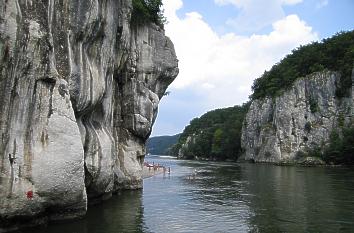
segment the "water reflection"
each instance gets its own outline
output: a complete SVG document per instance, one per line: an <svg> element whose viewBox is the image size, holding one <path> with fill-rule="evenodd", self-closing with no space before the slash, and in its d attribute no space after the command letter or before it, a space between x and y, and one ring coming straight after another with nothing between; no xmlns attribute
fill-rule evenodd
<svg viewBox="0 0 354 233"><path fill-rule="evenodd" d="M48 228L26 230L21 232L28 233L32 232L45 233L106 233L129 232L148 232L148 230L144 229L142 199L142 191L125 191L114 197L110 200L94 206L89 206L87 216L83 219L78 221L61 223L50 224Z"/></svg>
<svg viewBox="0 0 354 233"><path fill-rule="evenodd" d="M354 174L352 170L346 169L312 168L290 167L282 167L262 165L242 166L244 177L241 179L250 181L247 187L248 192L253 195L249 196L250 206L254 214L251 220L255 232L353 232L354 226L354 208L353 191L354 183L352 178Z"/></svg>
<svg viewBox="0 0 354 233"><path fill-rule="evenodd" d="M200 203L197 207L196 211L200 211L197 215L201 224L194 232L200 232L202 228L208 232L247 232L253 230L249 222L248 222L252 213L244 196L246 196L245 185L247 181L241 181L242 173L241 167L235 164L200 162L194 164L189 162L197 172L196 178L190 179L184 179L184 186L191 186L190 191L187 195L190 196L194 203ZM186 166L187 164L181 164Z"/></svg>
<svg viewBox="0 0 354 233"><path fill-rule="evenodd" d="M48 228L29 232L50 233L98 233L129 232L160 232L177 233L200 232L263 232L267 233L286 232L354 232L354 170L344 168L318 168L284 167L254 164L233 164L174 160L154 158L152 161L171 167L171 174L162 174L144 180L144 191L124 192L110 200L99 205L90 207L86 218L80 221L52 225ZM196 176L190 178L196 169Z"/></svg>

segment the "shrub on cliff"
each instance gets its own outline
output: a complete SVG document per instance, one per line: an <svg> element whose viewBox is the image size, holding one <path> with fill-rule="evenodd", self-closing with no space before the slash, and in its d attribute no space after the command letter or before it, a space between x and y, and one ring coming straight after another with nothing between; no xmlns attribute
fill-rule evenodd
<svg viewBox="0 0 354 233"><path fill-rule="evenodd" d="M252 88L253 90L252 99L257 99L269 96L273 97L278 95L288 88L290 88L297 79L318 71L322 71L327 69L340 72L341 76L341 81L337 85L337 89L336 96L341 97L348 96L351 85L351 73L353 68L354 48L354 31L350 31L348 32L341 32L330 38L322 40L322 42L314 42L308 45L302 46L294 50L277 64L272 67L270 71L265 71L263 75L254 81Z"/></svg>
<svg viewBox="0 0 354 233"><path fill-rule="evenodd" d="M297 161L302 158L309 157L316 157L320 158L328 164L337 164L354 165L354 126L349 128L343 128L341 134L336 130L333 131L330 136L329 143L327 146L317 146L313 148L309 149L305 152L299 152L296 156Z"/></svg>
<svg viewBox="0 0 354 233"><path fill-rule="evenodd" d="M132 3L133 7L132 16L132 20L133 24L139 25L144 24L148 22L152 22L163 28L165 21L166 23L166 19L163 15L163 11L161 9L162 5L162 0L133 0Z"/></svg>
<svg viewBox="0 0 354 233"><path fill-rule="evenodd" d="M352 128L344 128L341 136L336 131L332 132L332 133L330 137L330 143L329 145L325 150L322 156L323 160L327 163L342 164L349 164L353 165L354 163L354 127Z"/></svg>

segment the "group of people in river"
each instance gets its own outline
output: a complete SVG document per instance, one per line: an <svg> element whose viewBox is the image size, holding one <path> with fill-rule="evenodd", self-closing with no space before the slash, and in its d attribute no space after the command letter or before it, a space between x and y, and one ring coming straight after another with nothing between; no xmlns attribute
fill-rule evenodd
<svg viewBox="0 0 354 233"><path fill-rule="evenodd" d="M155 162L150 163L146 161L144 163L144 167L148 168L149 173L152 173L152 171L154 175L161 174L163 171L163 174L170 174L171 172L171 168L169 167L164 166L158 163L156 165ZM186 177L189 180L195 180L197 176L198 172L198 170L196 169L194 169L193 172ZM161 170L162 168L162 172Z"/></svg>
<svg viewBox="0 0 354 233"><path fill-rule="evenodd" d="M148 168L150 172L151 168L152 169L155 171L157 171L162 168L163 169L163 173L166 173L166 171L169 175L171 171L171 168L169 167L164 166L158 163L159 164L155 164L154 161L152 164L148 162L144 162L144 166Z"/></svg>

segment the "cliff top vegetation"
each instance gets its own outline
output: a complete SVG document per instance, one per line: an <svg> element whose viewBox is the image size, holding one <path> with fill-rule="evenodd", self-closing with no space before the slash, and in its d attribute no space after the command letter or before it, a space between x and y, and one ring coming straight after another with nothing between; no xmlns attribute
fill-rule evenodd
<svg viewBox="0 0 354 233"><path fill-rule="evenodd" d="M308 45L301 46L293 51L278 63L273 66L269 71L265 71L263 75L254 81L252 88L253 92L251 96L252 99L259 99L268 96L274 97L279 95L285 90L291 87L294 82L299 78L310 74L314 72L322 71L326 69L333 71L341 72L341 80L338 84L336 93L337 97L344 97L349 95L349 89L351 86L351 74L354 62L354 31L350 31L348 32L340 32L330 38L322 40L321 42L314 42Z"/></svg>
<svg viewBox="0 0 354 233"><path fill-rule="evenodd" d="M162 0L133 0L132 3L133 7L132 16L132 22L139 25L144 24L150 22L154 23L162 28L163 28L166 21L166 19L163 14L163 12L161 9L162 5Z"/></svg>

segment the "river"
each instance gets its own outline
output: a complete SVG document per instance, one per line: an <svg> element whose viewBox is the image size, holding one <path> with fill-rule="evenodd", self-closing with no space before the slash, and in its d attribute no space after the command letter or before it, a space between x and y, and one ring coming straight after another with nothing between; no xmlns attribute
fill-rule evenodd
<svg viewBox="0 0 354 233"><path fill-rule="evenodd" d="M126 191L99 205L90 206L85 219L72 222L50 224L47 228L35 229L21 232L56 233L101 233L134 232L174 233L203 232L267 232L271 233L284 232L354 232L354 168L322 168L286 167L258 164L244 164L189 161L184 161L154 156L145 159L150 162L160 163L171 168L171 174L161 174L144 180L144 191Z"/></svg>

